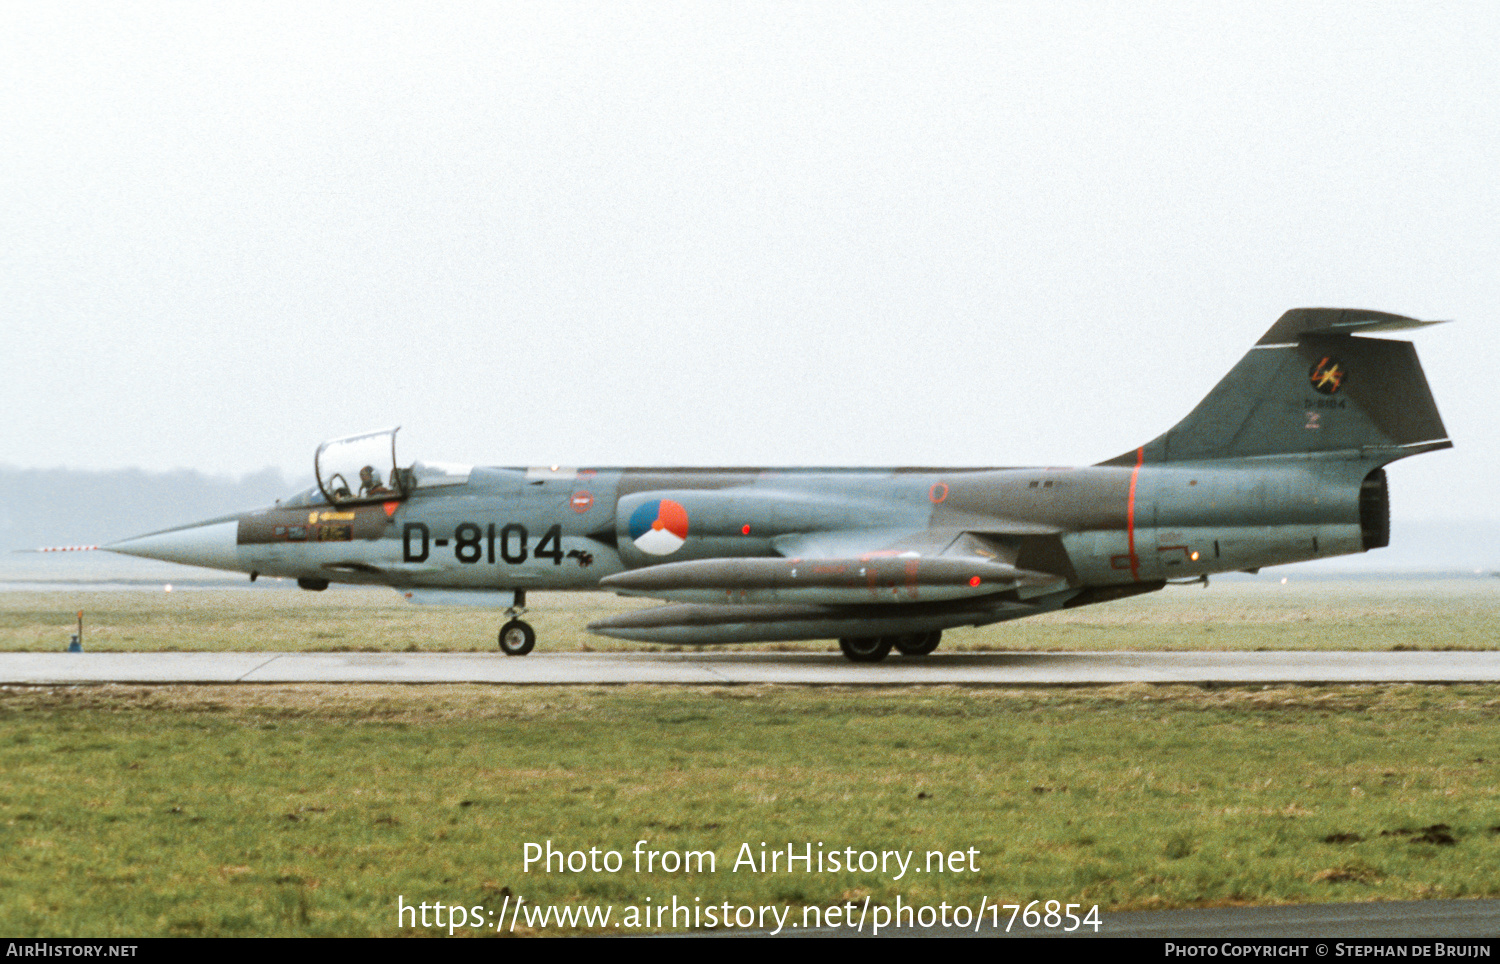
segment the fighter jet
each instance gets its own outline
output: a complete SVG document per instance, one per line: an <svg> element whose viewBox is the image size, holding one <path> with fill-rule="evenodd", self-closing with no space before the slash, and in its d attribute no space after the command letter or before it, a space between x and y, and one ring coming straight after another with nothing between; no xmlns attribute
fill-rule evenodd
<svg viewBox="0 0 1500 964"><path fill-rule="evenodd" d="M500 607L508 611L498 639L500 651L519 657L533 650L537 634L521 617L530 590L605 590L669 603L596 621L590 631L632 641L696 645L835 638L850 661L878 662L894 650L913 658L934 652L944 631L1114 600L1221 573L1368 551L1390 541L1386 463L1451 445L1411 343L1365 336L1437 323L1372 311L1313 308L1287 311L1185 419L1155 439L1095 465L1078 468L753 468L485 467L421 461L399 465L393 428L325 442L314 455L316 486L265 508L145 535L103 548L135 556L294 579L303 589L321 591L333 583L390 585L412 602Z"/></svg>

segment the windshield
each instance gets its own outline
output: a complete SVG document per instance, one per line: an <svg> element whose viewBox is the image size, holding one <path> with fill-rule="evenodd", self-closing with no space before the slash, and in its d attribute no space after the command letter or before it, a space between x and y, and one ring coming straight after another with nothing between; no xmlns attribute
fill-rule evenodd
<svg viewBox="0 0 1500 964"><path fill-rule="evenodd" d="M320 489L313 487L278 501L279 507L292 508L326 505L327 501Z"/></svg>
<svg viewBox="0 0 1500 964"><path fill-rule="evenodd" d="M395 434L399 431L398 427L325 442L318 449L315 458L315 470L320 492L333 504L397 500L405 497L405 486L395 461Z"/></svg>

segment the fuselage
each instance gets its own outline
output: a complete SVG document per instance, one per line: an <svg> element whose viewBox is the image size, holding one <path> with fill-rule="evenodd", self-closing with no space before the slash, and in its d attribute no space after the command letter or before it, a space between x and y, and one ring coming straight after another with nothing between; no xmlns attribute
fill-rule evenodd
<svg viewBox="0 0 1500 964"><path fill-rule="evenodd" d="M700 560L766 557L854 558L911 551L940 557L965 535L979 539L1011 566L1055 574L1068 589L1150 583L1351 553L1385 544L1385 480L1377 465L1354 457L1280 456L1231 462L1071 468L723 469L596 468L472 468L462 480L417 487L403 499L331 506L316 490L263 509L130 541L158 558L304 581L387 585L407 590L596 590L603 578L643 567ZM681 538L654 542L631 531L632 518L651 502L680 505L685 517ZM920 586L906 601L923 599ZM1022 597L1042 587L1020 587Z"/></svg>

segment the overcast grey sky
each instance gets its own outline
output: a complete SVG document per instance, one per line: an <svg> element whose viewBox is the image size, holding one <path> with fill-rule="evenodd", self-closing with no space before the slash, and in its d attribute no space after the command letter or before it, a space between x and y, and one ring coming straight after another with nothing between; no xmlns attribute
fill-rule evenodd
<svg viewBox="0 0 1500 964"><path fill-rule="evenodd" d="M1187 412L1285 308L1351 305L1459 321L1414 336L1456 447L1391 469L1397 518L1497 517L1500 245L1500 4L1021 4L198 4L9 2L0 7L0 396L5 412L0 461L21 467L184 467L233 475L271 465L304 476L321 439L402 423L402 457L519 464L1082 464L1108 458L1159 433Z"/></svg>

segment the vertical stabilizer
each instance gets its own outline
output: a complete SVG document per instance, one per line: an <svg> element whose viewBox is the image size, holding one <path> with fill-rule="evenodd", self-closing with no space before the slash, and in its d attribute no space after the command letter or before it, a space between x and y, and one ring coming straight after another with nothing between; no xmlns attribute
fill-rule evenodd
<svg viewBox="0 0 1500 964"><path fill-rule="evenodd" d="M1363 449L1373 455L1388 454L1386 461L1423 451L1451 446L1414 348L1409 342L1360 337L1360 333L1418 328L1434 324L1387 313L1345 309L1304 308L1286 312L1257 344L1182 421L1141 448L1103 463L1125 465Z"/></svg>

